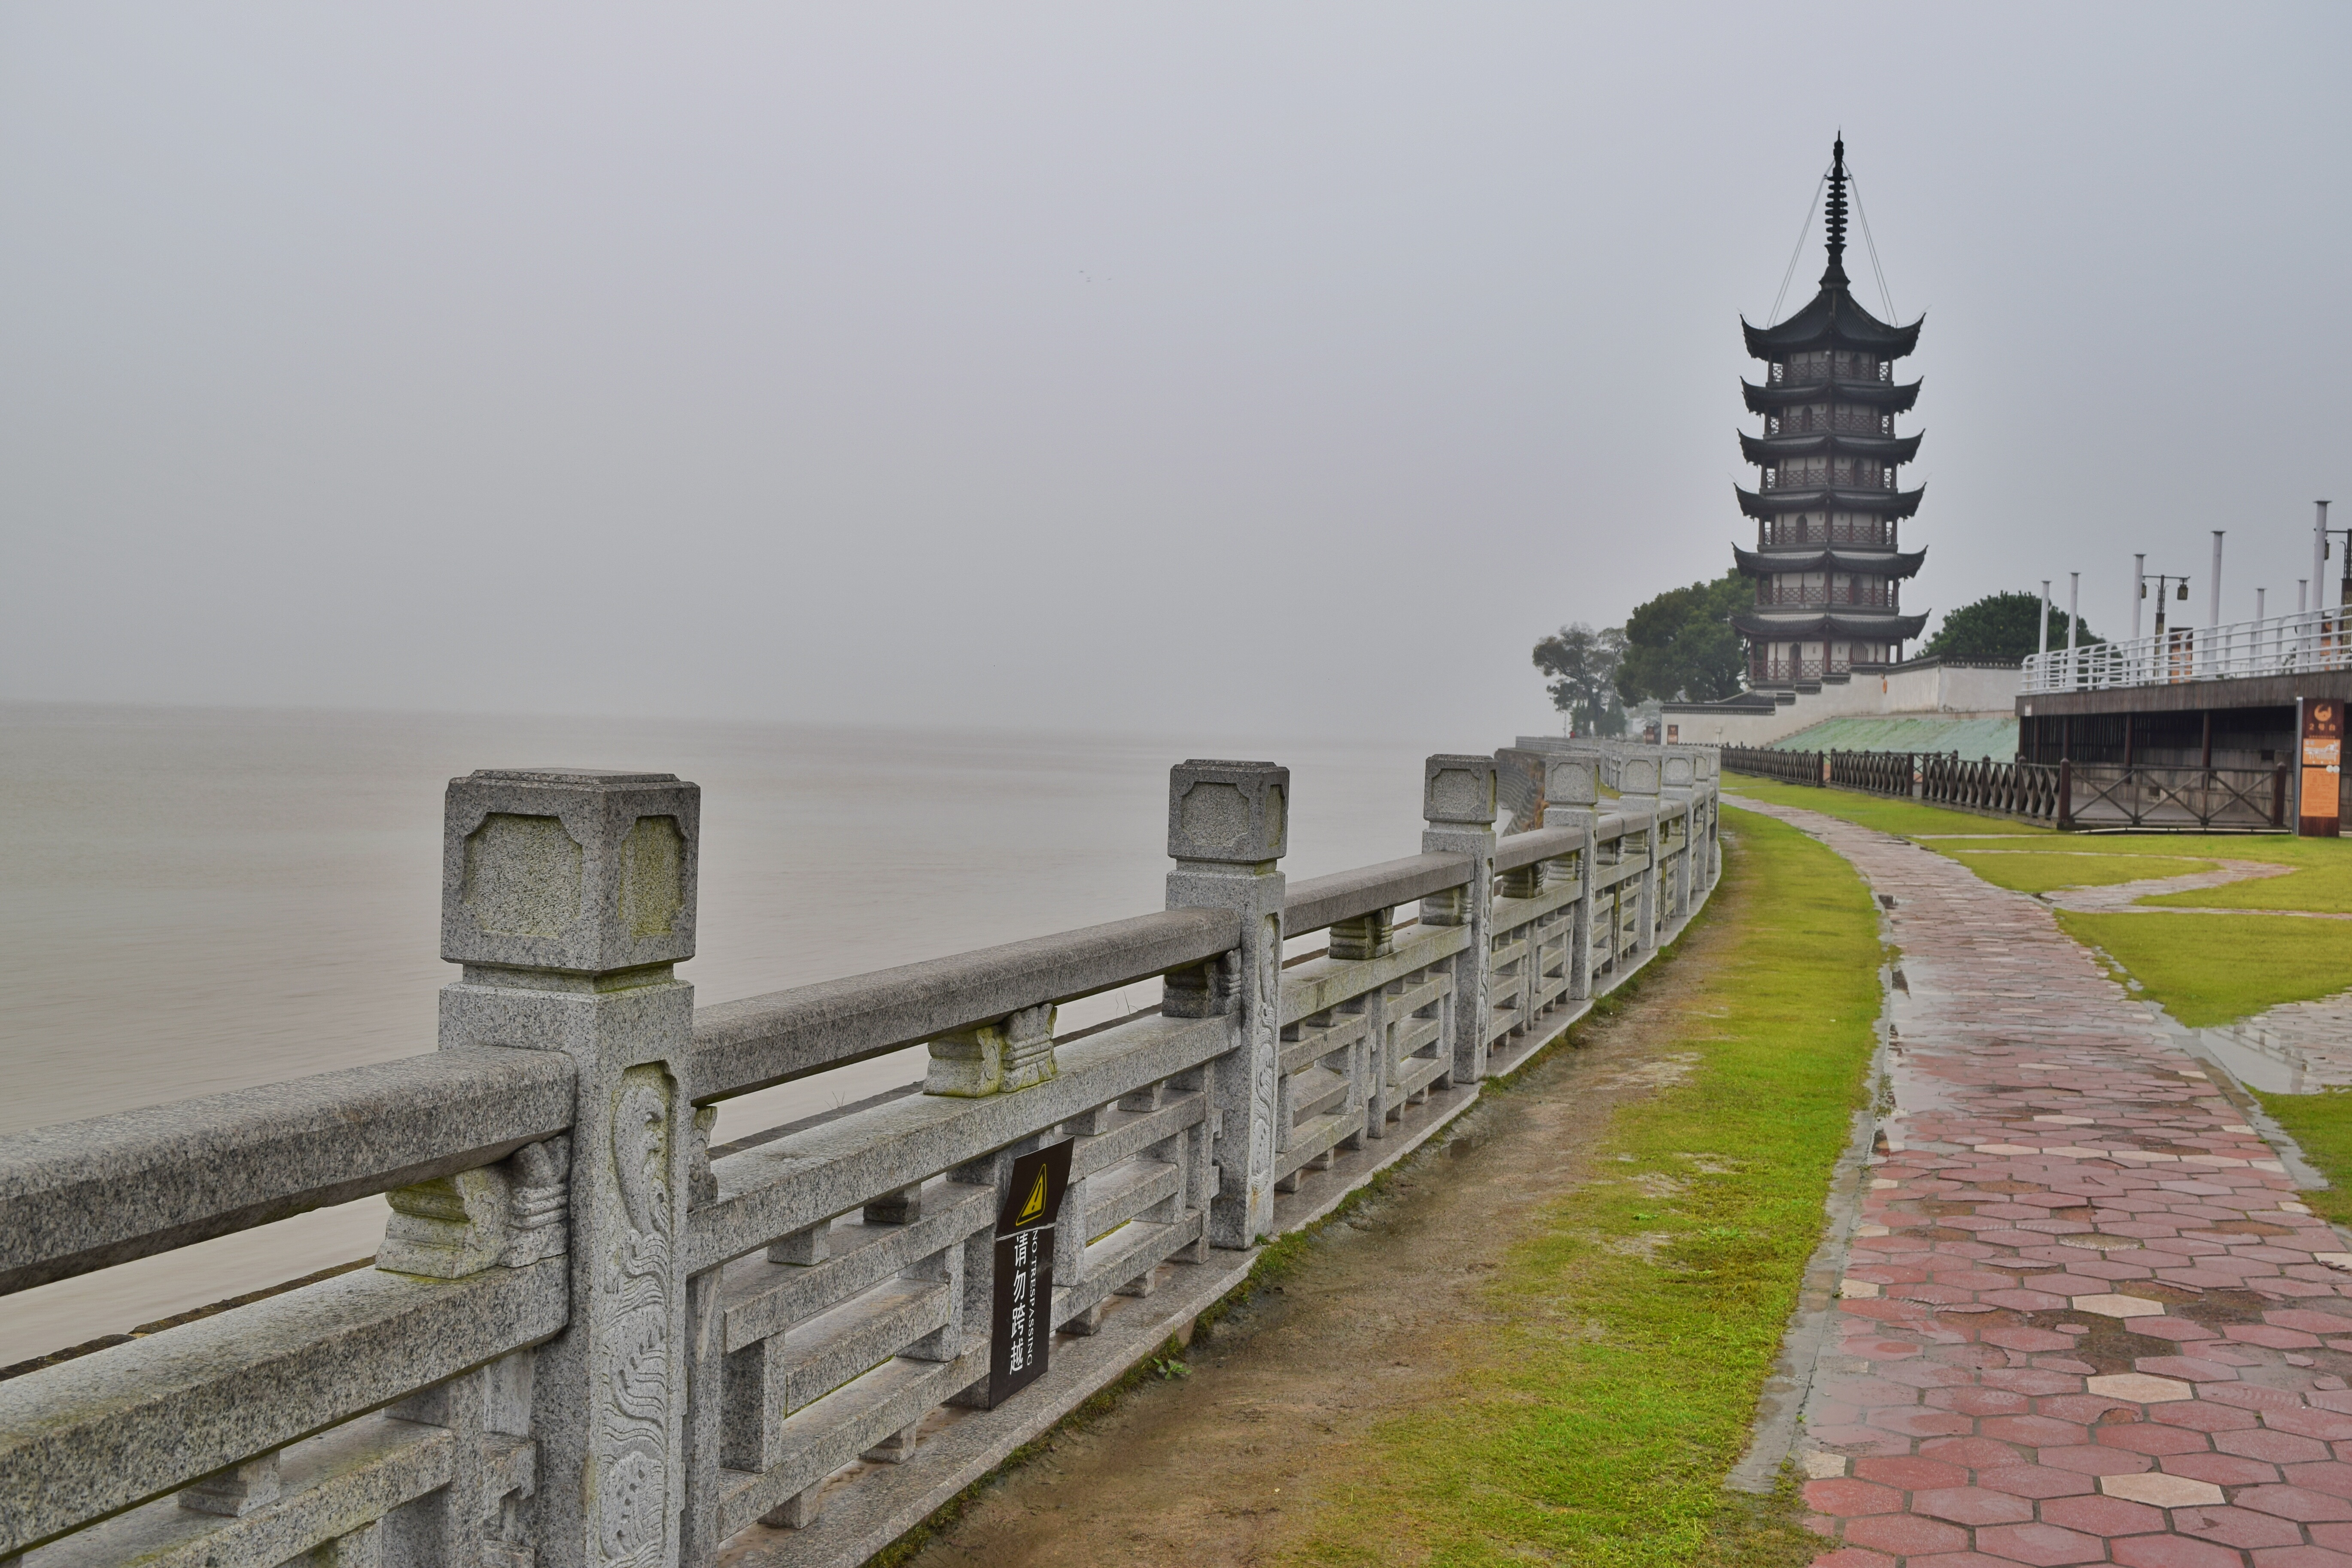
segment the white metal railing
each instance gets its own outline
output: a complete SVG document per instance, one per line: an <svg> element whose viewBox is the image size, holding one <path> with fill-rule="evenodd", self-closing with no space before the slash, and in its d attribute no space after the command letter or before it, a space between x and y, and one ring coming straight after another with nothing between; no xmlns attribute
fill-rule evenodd
<svg viewBox="0 0 2352 1568"><path fill-rule="evenodd" d="M2032 655L2024 661L2022 691L2028 695L2352 668L2352 611L2335 607L2208 627L2168 627L2161 635Z"/></svg>

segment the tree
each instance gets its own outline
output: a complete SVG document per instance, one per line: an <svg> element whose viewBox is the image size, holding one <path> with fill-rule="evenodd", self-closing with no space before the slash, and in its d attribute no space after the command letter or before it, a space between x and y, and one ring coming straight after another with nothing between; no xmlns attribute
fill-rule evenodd
<svg viewBox="0 0 2352 1568"><path fill-rule="evenodd" d="M1539 641L1533 649L1533 662L1541 672L1557 678L1548 688L1557 709L1570 715L1571 725L1578 735L1617 735L1625 731L1623 709L1616 700L1613 680L1626 647L1623 627L1595 628L1577 622Z"/></svg>
<svg viewBox="0 0 2352 1568"><path fill-rule="evenodd" d="M1948 613L1936 633L1921 648L1922 657L2005 662L2020 661L2037 652L2042 600L2029 591L1995 594ZM2050 612L2049 646L2053 649L2066 647L2067 612L2053 606ZM2090 646L2105 641L2084 626L2080 626L2078 646Z"/></svg>
<svg viewBox="0 0 2352 1568"><path fill-rule="evenodd" d="M1754 603L1754 590L1748 580L1736 573L1667 592L1636 607L1624 626L1627 648L1614 679L1619 694L1627 704L1646 700L1715 701L1733 697L1744 689L1745 660L1740 636L1731 625L1731 616Z"/></svg>

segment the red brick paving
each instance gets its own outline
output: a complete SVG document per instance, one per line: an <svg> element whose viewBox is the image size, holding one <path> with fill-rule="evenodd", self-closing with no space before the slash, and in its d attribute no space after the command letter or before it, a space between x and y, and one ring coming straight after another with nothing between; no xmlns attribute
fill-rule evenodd
<svg viewBox="0 0 2352 1568"><path fill-rule="evenodd" d="M2352 1277L2316 1260L2347 1245L2300 1205L2281 1163L2192 1058L2030 898L1995 889L1944 856L1817 814L1761 806L1837 848L1885 897L1906 989L1892 997L1889 1065L1895 1106L1873 1160L1832 1339L1812 1374L1800 1441L1812 1529L1830 1539L1813 1568L2352 1568Z"/></svg>

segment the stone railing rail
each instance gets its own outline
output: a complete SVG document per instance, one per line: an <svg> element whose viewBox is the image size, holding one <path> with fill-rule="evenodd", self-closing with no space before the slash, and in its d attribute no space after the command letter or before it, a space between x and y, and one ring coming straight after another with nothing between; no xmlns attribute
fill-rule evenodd
<svg viewBox="0 0 2352 1568"><path fill-rule="evenodd" d="M1613 745L1546 752L1548 825L1497 837L1495 759L1431 758L1419 854L1286 885L1287 771L1265 763L1185 763L1171 778L1169 909L1135 919L699 1009L673 966L694 954L699 790L663 773L482 773L451 783L445 825L442 954L464 969L442 994L436 1054L0 1137L0 1291L14 1291L381 1191L392 1210L375 1264L0 1380L0 1564L279 1568L286 1564L705 1565L748 1529L766 1563L860 1563L1165 1341L1244 1278L1264 1239L1311 1222L1457 1114L1643 964L1705 899L1719 870L1713 752ZM1071 1178L1052 1251L1052 1357L1039 1380L992 1405L989 1324L996 1308L995 1225L1015 1159L1066 1139ZM716 1101L919 1043L929 1047L925 1083L711 1150ZM1060 1005L1157 976L1160 1005L1057 1037ZM1322 949L1285 957L1285 943L1320 931Z"/></svg>

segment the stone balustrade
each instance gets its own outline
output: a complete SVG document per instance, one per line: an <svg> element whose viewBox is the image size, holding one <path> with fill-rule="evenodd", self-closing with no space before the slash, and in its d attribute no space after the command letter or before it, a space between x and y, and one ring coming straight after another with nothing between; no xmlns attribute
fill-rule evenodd
<svg viewBox="0 0 2352 1568"><path fill-rule="evenodd" d="M1545 751L1544 807L1499 837L1495 758L1430 758L1419 854L1294 885L1284 879L1290 778L1269 763L1187 762L1171 776L1168 909L1135 919L703 1008L673 967L694 954L699 790L667 774L487 771L450 784L445 826L442 952L462 972L442 993L436 1054L0 1137L0 1292L20 1290L378 1192L391 1209L375 1264L0 1381L0 1568L469 1564L666 1568L712 1563L731 1541L764 1563L858 1563L1171 1337L1244 1279L1265 1240L1313 1221L1475 1100L1482 1082L1517 1068L1644 962L1703 901L1719 872L1713 752L1606 744ZM1070 1181L1052 1247L1052 1352L1044 1376L992 1405L988 1329L996 1301L994 1229L1016 1159L1066 1139ZM718 1101L916 1044L929 1047L925 1082L716 1149L709 1145ZM1159 1006L1057 1036L1059 1006L1157 976Z"/></svg>

